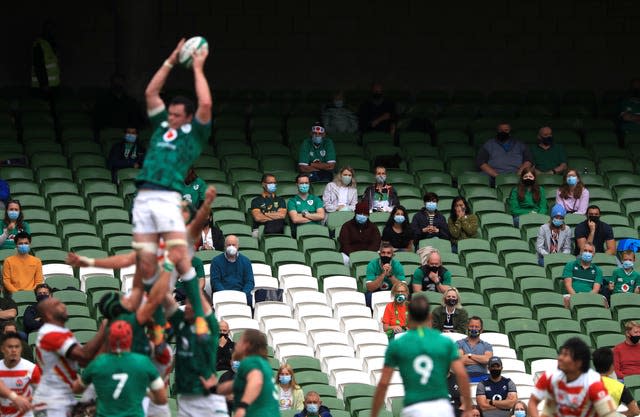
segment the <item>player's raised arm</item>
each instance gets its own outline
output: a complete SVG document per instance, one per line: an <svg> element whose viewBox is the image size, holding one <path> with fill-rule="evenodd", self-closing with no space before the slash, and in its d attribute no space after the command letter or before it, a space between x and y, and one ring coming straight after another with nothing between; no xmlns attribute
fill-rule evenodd
<svg viewBox="0 0 640 417"><path fill-rule="evenodd" d="M165 60L160 68L156 72L145 90L145 96L147 108L147 111L153 111L165 105L160 96L160 92L165 83L168 76L173 66L178 63L178 55L186 40L183 37L179 42L174 50L169 57Z"/></svg>
<svg viewBox="0 0 640 417"><path fill-rule="evenodd" d="M200 123L207 124L211 121L212 103L212 98L208 83L204 73L204 64L208 54L208 48L199 48L194 51L192 58L192 64L194 75L195 88L198 104L195 116Z"/></svg>

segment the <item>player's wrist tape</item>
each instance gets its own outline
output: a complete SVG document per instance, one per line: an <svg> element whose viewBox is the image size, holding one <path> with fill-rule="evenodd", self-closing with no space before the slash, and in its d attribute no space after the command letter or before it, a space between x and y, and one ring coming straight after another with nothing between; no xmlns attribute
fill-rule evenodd
<svg viewBox="0 0 640 417"><path fill-rule="evenodd" d="M163 66L165 66L169 68L169 69L173 68L173 64L172 64L167 60L165 60L163 64Z"/></svg>
<svg viewBox="0 0 640 417"><path fill-rule="evenodd" d="M213 386L209 388L209 393L214 394L218 393L217 392L218 384L217 384L213 385Z"/></svg>
<svg viewBox="0 0 640 417"><path fill-rule="evenodd" d="M243 408L243 409L247 409L249 406L249 404L245 402L241 401L236 405L236 409Z"/></svg>
<svg viewBox="0 0 640 417"><path fill-rule="evenodd" d="M87 264L90 266L95 266L95 260L96 259L83 256L79 256L79 258L82 262Z"/></svg>
<svg viewBox="0 0 640 417"><path fill-rule="evenodd" d="M17 393L12 391L8 396L9 399L13 401L14 400L18 397Z"/></svg>

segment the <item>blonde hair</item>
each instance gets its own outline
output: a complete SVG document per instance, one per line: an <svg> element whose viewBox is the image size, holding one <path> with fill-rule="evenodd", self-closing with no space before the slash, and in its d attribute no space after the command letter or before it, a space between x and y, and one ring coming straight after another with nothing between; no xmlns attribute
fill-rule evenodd
<svg viewBox="0 0 640 417"><path fill-rule="evenodd" d="M278 368L276 376L276 382L279 386L280 385L278 379L283 370L287 370L291 376L291 386L295 389L296 389L300 388L296 381L294 372L292 367L288 363L284 363Z"/></svg>
<svg viewBox="0 0 640 417"><path fill-rule="evenodd" d="M392 286L391 290L391 294L394 295L399 291L400 287L405 287L408 293L409 291L409 287L407 283L403 281L400 281L398 282Z"/></svg>
<svg viewBox="0 0 640 417"><path fill-rule="evenodd" d="M450 287L443 293L442 300L442 305L446 307L446 300L445 302L446 297L449 292L455 292L458 301L455 307L456 308L462 308L461 299L459 291L454 287Z"/></svg>
<svg viewBox="0 0 640 417"><path fill-rule="evenodd" d="M640 322L634 321L635 320L630 320L625 323L625 331L631 331L633 328L640 327Z"/></svg>

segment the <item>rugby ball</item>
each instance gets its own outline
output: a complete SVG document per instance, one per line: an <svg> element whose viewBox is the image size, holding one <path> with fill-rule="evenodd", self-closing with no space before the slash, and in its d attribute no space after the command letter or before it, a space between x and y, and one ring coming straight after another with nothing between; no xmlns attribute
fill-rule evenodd
<svg viewBox="0 0 640 417"><path fill-rule="evenodd" d="M187 40L184 44L179 53L178 60L179 64L189 69L192 65L192 56L193 52L202 48L208 48L207 40L203 37L199 36L195 36Z"/></svg>

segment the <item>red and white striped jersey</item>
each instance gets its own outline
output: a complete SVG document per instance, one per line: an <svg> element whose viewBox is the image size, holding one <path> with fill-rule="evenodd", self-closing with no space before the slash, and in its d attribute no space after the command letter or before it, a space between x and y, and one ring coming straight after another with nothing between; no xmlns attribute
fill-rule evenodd
<svg viewBox="0 0 640 417"><path fill-rule="evenodd" d="M608 393L602 381L600 374L591 369L587 372L582 374L575 381L567 382L566 375L560 370L556 370L552 373L544 373L537 382L533 395L540 400L545 399L553 401L556 405L554 417L593 417L597 416L596 412L594 408L594 403L608 396Z"/></svg>
<svg viewBox="0 0 640 417"><path fill-rule="evenodd" d="M40 383L41 375L40 368L35 364L25 359L21 359L15 367L9 368L5 365L4 361L0 361L0 380L10 389L18 394L27 397L32 396L35 387ZM9 398L2 398L0 401L0 414L4 417L16 417L24 415L18 412Z"/></svg>

